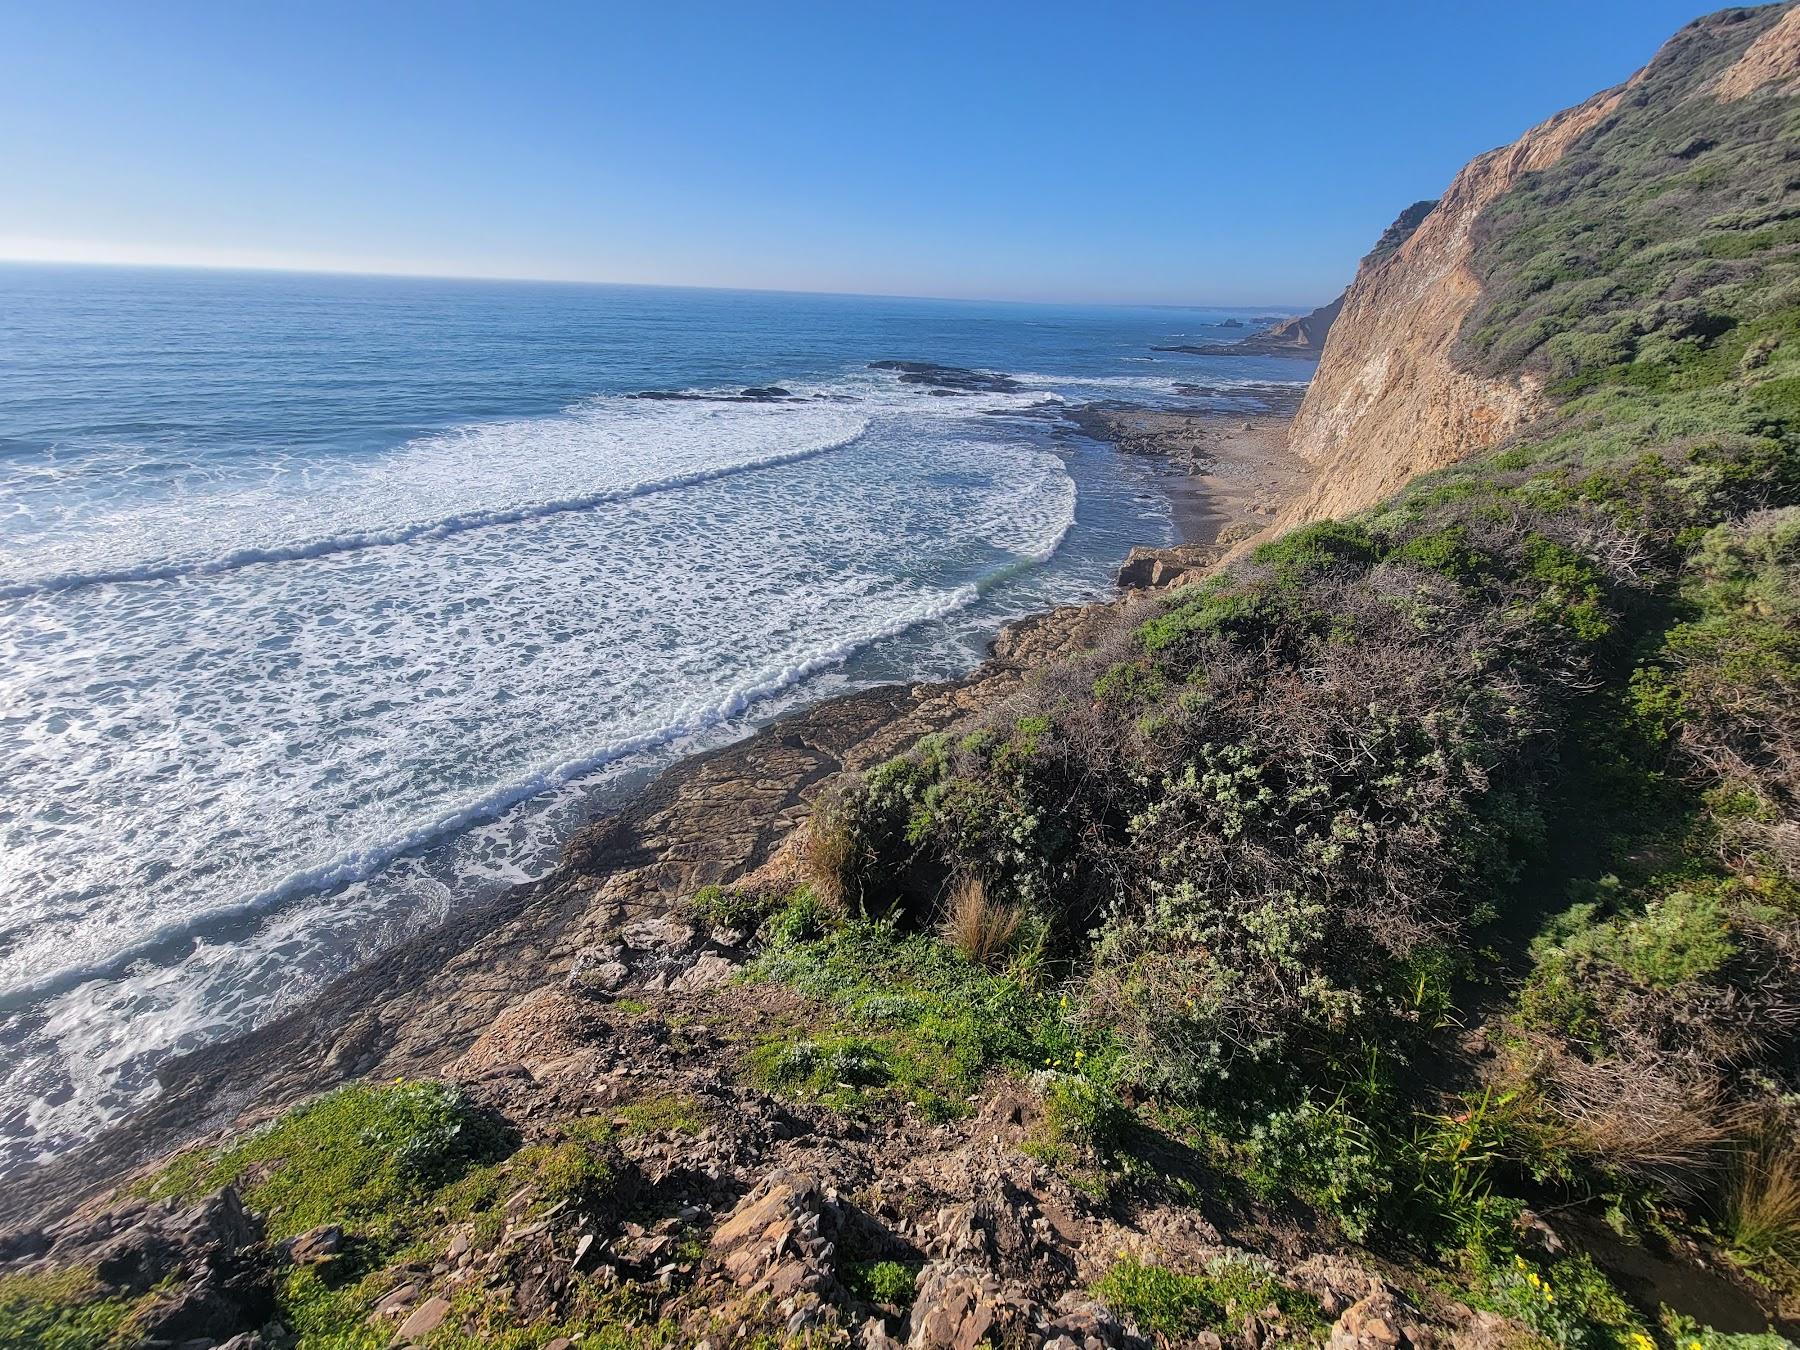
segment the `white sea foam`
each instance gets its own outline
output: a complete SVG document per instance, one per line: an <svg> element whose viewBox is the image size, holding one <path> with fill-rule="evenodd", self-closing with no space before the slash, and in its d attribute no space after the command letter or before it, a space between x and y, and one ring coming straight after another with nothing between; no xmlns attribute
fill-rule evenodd
<svg viewBox="0 0 1800 1350"><path fill-rule="evenodd" d="M101 496L67 493L16 523L10 547L0 561L0 599L96 583L169 579L399 543L580 510L788 463L842 447L866 430L867 420L855 407L822 403L740 404L596 398L554 416L473 425L414 440L388 456L342 463L279 455L166 479L165 491Z"/></svg>
<svg viewBox="0 0 1800 1350"><path fill-rule="evenodd" d="M63 515L35 511L8 553L0 616L0 771L15 809L0 819L0 996L16 1011L0 1105L0 1153L58 1145L155 1092L151 1070L168 1055L266 1018L355 961L440 918L474 880L517 881L542 871L585 792L650 760L741 733L747 719L819 685L851 654L941 628L966 660L987 624L978 599L1002 586L1028 608L1081 594L1043 570L1077 521L1078 491L1061 457L1007 418L1055 399L1050 382L1010 394L938 399L884 375L860 374L803 393L828 397L772 406L596 399L557 416L478 425L411 442L372 464L264 458L260 478L197 463L162 497L73 493ZM933 668L922 647L905 669Z"/></svg>

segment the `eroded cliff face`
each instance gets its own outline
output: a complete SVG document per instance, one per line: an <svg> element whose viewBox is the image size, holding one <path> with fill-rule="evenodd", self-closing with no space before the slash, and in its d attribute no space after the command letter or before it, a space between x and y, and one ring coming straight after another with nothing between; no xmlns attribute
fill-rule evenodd
<svg viewBox="0 0 1800 1350"><path fill-rule="evenodd" d="M1398 249L1363 260L1291 432L1290 448L1320 469L1313 488L1288 508L1280 523L1286 525L1360 510L1387 495L1413 477L1494 445L1542 406L1535 381L1497 381L1462 372L1453 362L1453 351L1464 320L1480 295L1480 284L1469 267L1475 218L1524 173L1547 167L1616 107L1622 89L1604 92L1534 128L1512 145L1482 155L1462 169L1443 197Z"/></svg>
<svg viewBox="0 0 1800 1350"><path fill-rule="evenodd" d="M1758 13L1738 9L1695 21L1627 84L1607 90L1527 131L1516 142L1478 157L1461 170L1445 194L1397 249L1375 251L1363 260L1325 345L1319 368L1291 429L1290 448L1319 471L1312 489L1287 508L1277 523L1285 527L1364 509L1413 478L1497 445L1546 406L1541 381L1530 375L1497 378L1463 369L1455 361L1459 334L1481 295L1481 284L1471 268L1477 218L1525 175L1556 165L1584 135L1600 126L1661 62L1687 60L1688 38L1702 30L1726 31L1759 24ZM1725 70L1692 95L1730 102L1800 81L1800 5L1791 5L1753 38Z"/></svg>
<svg viewBox="0 0 1800 1350"><path fill-rule="evenodd" d="M1790 84L1800 77L1800 7L1790 7L1778 22L1751 44L1742 57L1721 76L1713 91L1719 102L1734 102L1769 86Z"/></svg>

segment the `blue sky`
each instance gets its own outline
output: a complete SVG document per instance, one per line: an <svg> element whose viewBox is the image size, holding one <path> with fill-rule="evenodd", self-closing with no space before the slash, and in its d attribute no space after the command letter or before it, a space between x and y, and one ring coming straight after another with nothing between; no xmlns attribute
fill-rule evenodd
<svg viewBox="0 0 1800 1350"><path fill-rule="evenodd" d="M1637 69L1677 27L1711 7L1688 0L1531 0L1506 4L1233 0L1217 3L697 3L651 0L628 3L227 3L0 0L0 257L315 268L1005 298L1310 305L1334 295L1381 228L1410 200L1437 194L1464 160Z"/></svg>

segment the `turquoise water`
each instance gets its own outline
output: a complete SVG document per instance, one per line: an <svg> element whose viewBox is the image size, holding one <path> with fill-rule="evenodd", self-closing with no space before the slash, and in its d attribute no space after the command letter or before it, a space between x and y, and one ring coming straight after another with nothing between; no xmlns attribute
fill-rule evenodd
<svg viewBox="0 0 1800 1350"><path fill-rule="evenodd" d="M1247 383L1298 378L1295 362L1153 354L1156 343L1232 336L1223 311L1001 305L684 290L119 269L0 267L0 1167L56 1151L145 1099L165 1058L263 1020L374 952L499 886L543 874L564 834L607 797L677 755L723 742L797 703L886 680L961 673L1005 618L1103 592L1128 546L1172 537L1161 468L1073 435L1060 410L1094 398L1251 408ZM894 357L1005 372L1010 388L950 396L868 367ZM630 397L645 390L719 394L773 384L778 402Z"/></svg>

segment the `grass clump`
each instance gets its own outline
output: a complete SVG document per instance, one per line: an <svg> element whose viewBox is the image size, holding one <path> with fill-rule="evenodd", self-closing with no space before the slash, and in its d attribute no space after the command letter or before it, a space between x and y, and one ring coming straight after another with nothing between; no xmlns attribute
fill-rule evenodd
<svg viewBox="0 0 1800 1350"><path fill-rule="evenodd" d="M141 1338L132 1326L132 1313L141 1300L105 1295L92 1270L71 1267L50 1273L17 1273L0 1276L0 1345L59 1350L119 1350L139 1344Z"/></svg>
<svg viewBox="0 0 1800 1350"><path fill-rule="evenodd" d="M1022 916L1016 907L991 900L981 879L973 876L957 884L948 903L942 925L944 940L965 960L975 965L992 966L1004 955L1020 929Z"/></svg>
<svg viewBox="0 0 1800 1350"><path fill-rule="evenodd" d="M1237 1335L1248 1319L1273 1306L1292 1330L1317 1340L1326 1322L1316 1301L1281 1284L1267 1268L1252 1261L1227 1257L1212 1261L1201 1274L1187 1273L1124 1255L1091 1289L1104 1304L1135 1322L1140 1330L1176 1343L1210 1329L1222 1335Z"/></svg>
<svg viewBox="0 0 1800 1350"><path fill-rule="evenodd" d="M509 1152L505 1131L469 1105L455 1089L433 1082L396 1082L388 1085L352 1084L297 1108L237 1144L216 1153L196 1152L184 1155L150 1186L150 1195L189 1198L231 1182L243 1185L246 1204L264 1215L268 1233L277 1240L328 1222L383 1231L403 1226L405 1217L436 1189L475 1164Z"/></svg>
<svg viewBox="0 0 1800 1350"><path fill-rule="evenodd" d="M1745 1267L1774 1276L1778 1283L1789 1284L1800 1269L1800 1150L1779 1119L1773 1119L1738 1153L1723 1189L1722 1220L1730 1254Z"/></svg>

